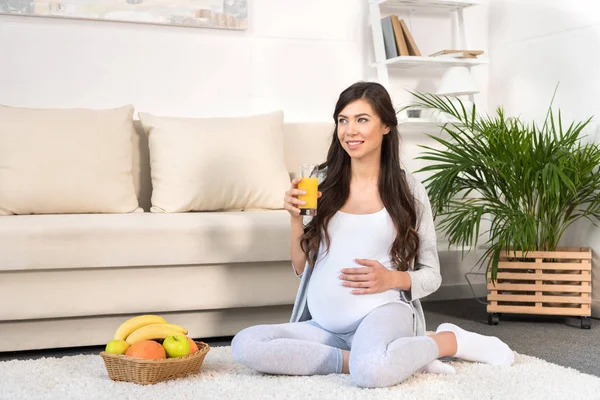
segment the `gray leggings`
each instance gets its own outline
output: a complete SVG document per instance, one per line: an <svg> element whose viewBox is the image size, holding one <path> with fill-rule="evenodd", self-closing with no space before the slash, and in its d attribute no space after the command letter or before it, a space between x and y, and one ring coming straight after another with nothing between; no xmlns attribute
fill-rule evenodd
<svg viewBox="0 0 600 400"><path fill-rule="evenodd" d="M363 319L355 332L344 334L337 334L326 330L313 321L253 326L240 331L233 339L231 345L234 358L242 364L250 368L264 373L286 375L322 375L342 372L342 350L350 350L349 367L350 375L355 384L361 387L385 387L394 385L403 381L438 357L438 346L432 338L425 336L413 337L413 315L411 309L403 304L390 303L374 310Z"/></svg>

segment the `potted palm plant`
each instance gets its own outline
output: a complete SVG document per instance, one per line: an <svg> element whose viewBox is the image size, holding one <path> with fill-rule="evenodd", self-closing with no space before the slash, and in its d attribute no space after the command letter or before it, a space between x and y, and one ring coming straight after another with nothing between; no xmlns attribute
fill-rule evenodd
<svg viewBox="0 0 600 400"><path fill-rule="evenodd" d="M477 264L486 268L488 291L487 311L489 324L497 324L501 313L511 313L580 316L582 328L590 328L591 304L591 248L559 248L560 241L568 227L584 217L595 225L600 218L600 147L595 143L582 143L582 132L592 119L563 126L560 109L555 117L551 104L543 124L527 123L518 118L508 118L500 106L492 116L478 114L475 105L467 106L458 98L411 91L418 100L413 106L449 117L451 122L441 124L442 135L427 135L439 144L435 147L421 146L425 151L416 158L428 161L428 165L415 172L428 172L429 176L424 180L438 224L450 243L464 249L476 248L481 240L485 251Z"/></svg>

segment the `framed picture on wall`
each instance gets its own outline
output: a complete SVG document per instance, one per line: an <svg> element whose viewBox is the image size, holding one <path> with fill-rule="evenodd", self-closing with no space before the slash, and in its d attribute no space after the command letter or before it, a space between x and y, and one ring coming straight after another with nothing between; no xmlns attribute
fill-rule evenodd
<svg viewBox="0 0 600 400"><path fill-rule="evenodd" d="M83 19L106 21L113 21L170 25L203 28L209 28L243 30L247 29L248 0L0 0L0 14Z"/></svg>

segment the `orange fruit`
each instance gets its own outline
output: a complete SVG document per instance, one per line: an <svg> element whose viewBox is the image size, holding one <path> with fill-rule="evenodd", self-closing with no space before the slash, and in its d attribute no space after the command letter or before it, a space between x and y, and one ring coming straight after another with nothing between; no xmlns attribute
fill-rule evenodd
<svg viewBox="0 0 600 400"><path fill-rule="evenodd" d="M190 345L190 354L192 354L198 351L199 350L197 345L191 338L187 337L188 341Z"/></svg>
<svg viewBox="0 0 600 400"><path fill-rule="evenodd" d="M144 340L132 344L127 350L125 354L128 356L144 359L162 359L166 358L166 354L165 350L163 346L157 342L152 340Z"/></svg>

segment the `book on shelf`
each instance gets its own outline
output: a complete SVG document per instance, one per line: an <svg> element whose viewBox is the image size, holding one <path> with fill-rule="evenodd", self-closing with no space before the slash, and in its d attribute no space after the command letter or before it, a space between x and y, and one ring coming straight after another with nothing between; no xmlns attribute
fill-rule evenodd
<svg viewBox="0 0 600 400"><path fill-rule="evenodd" d="M400 19L400 22L404 36L408 49L409 55L416 56L421 56L421 54L412 35L409 30L407 25L403 19Z"/></svg>
<svg viewBox="0 0 600 400"><path fill-rule="evenodd" d="M386 58L387 59L398 57L398 51L395 40L393 27L391 15L381 20L384 43Z"/></svg>
<svg viewBox="0 0 600 400"><path fill-rule="evenodd" d="M410 55L405 37L400 20L397 15L392 15L391 18L394 33L395 41L398 52L400 56L408 56Z"/></svg>
<svg viewBox="0 0 600 400"><path fill-rule="evenodd" d="M461 59L473 59L485 52L481 50L455 50L451 49L449 50L442 50L432 54L430 54L430 57L458 58Z"/></svg>

